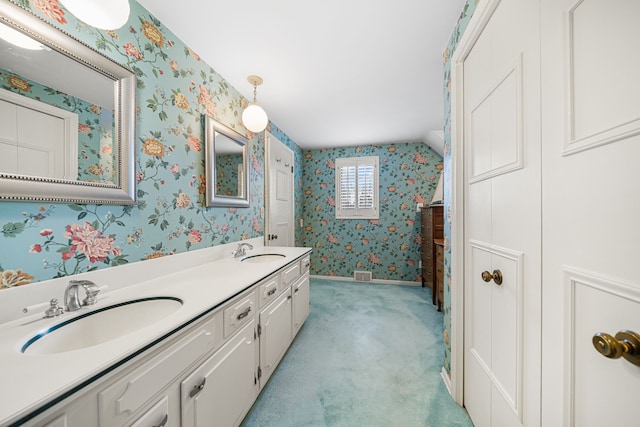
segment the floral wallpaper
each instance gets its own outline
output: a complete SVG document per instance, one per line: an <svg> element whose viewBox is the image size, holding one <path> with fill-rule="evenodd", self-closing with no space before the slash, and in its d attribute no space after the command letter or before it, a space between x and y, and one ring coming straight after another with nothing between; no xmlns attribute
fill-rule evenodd
<svg viewBox="0 0 640 427"><path fill-rule="evenodd" d="M316 275L353 277L354 270L372 271L374 279L409 281L420 281L419 263L420 257L420 217L415 204L429 202L436 188L439 171L442 167L442 158L422 142L406 143L304 151L303 195L304 205L303 211L304 227L303 245L313 248L311 259L311 273ZM380 167L379 184L380 216L378 220L335 219L335 161L337 157L378 156Z"/></svg>
<svg viewBox="0 0 640 427"><path fill-rule="evenodd" d="M444 67L444 158L443 191L445 210L444 226L445 246L445 280L443 310L444 314L444 340L445 346L444 367L449 375L451 371L451 349L450 342L451 320L451 307L450 292L451 286L456 286L451 281L451 202L452 198L451 183L452 172L451 157L451 58L480 0L467 0L459 17L443 55Z"/></svg>
<svg viewBox="0 0 640 427"><path fill-rule="evenodd" d="M216 190L215 194L218 194L228 196L238 196L239 191L238 184L238 166L242 164L242 154L237 154L235 155L229 154L227 155L216 155L216 170Z"/></svg>
<svg viewBox="0 0 640 427"><path fill-rule="evenodd" d="M101 31L78 21L55 0L10 0L21 6L129 68L137 74L136 162L137 202L135 206L119 206L8 202L0 202L0 289L168 255L263 235L264 221L260 216L260 209L264 204L264 134L254 135L244 129L240 118L247 101L212 68L137 2L131 0L131 13L128 23L116 31ZM203 123L205 113L250 138L249 208L204 208L203 203L205 193ZM271 122L268 130L296 152L296 196L301 195L301 149ZM296 216L301 217L301 204L296 201Z"/></svg>
<svg viewBox="0 0 640 427"><path fill-rule="evenodd" d="M76 114L78 115L78 179L87 182L112 183L116 182L117 171L114 167L112 152L113 112L78 98L66 94L6 70L0 68L0 87L6 90Z"/></svg>

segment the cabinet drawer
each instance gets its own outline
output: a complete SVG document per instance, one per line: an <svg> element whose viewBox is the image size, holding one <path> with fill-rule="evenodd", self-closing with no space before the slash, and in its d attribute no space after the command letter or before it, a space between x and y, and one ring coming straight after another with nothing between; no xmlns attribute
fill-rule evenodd
<svg viewBox="0 0 640 427"><path fill-rule="evenodd" d="M298 261L289 266L285 268L281 274L282 276L282 287L283 289L290 286L300 275L300 262Z"/></svg>
<svg viewBox="0 0 640 427"><path fill-rule="evenodd" d="M302 260L301 262L300 271L300 275L303 275L310 271L310 258L309 256L305 256Z"/></svg>
<svg viewBox="0 0 640 427"><path fill-rule="evenodd" d="M98 410L100 425L110 426L122 425L139 409L159 392L178 377L180 373L202 356L215 347L216 343L216 325L219 321L219 315L214 315L208 320L199 326L184 338L165 350L161 354L138 367L134 371L98 393Z"/></svg>
<svg viewBox="0 0 640 427"><path fill-rule="evenodd" d="M141 416L131 427L141 427L164 426L168 426L169 410L168 396L164 396L159 402Z"/></svg>
<svg viewBox="0 0 640 427"><path fill-rule="evenodd" d="M263 282L259 287L260 307L264 307L278 295L279 283L279 275L274 276Z"/></svg>
<svg viewBox="0 0 640 427"><path fill-rule="evenodd" d="M254 292L251 292L229 307L224 310L224 335L225 339L229 337L237 331L254 317L255 307L255 297Z"/></svg>

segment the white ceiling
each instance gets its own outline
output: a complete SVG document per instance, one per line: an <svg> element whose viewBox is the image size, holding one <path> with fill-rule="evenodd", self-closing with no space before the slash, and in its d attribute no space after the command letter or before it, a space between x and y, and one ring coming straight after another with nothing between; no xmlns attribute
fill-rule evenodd
<svg viewBox="0 0 640 427"><path fill-rule="evenodd" d="M258 87L257 100L266 110L270 119L301 147L307 149L399 142L422 141L435 145L441 153L443 117L443 66L442 55L465 0L269 0L204 1L200 0L138 0L141 4L161 21L249 100L253 100L253 88L245 79L252 73L264 78L264 84Z"/></svg>

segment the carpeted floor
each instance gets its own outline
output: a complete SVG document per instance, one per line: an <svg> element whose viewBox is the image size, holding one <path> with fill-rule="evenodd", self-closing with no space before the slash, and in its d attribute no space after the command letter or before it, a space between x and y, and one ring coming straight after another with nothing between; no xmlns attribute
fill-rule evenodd
<svg viewBox="0 0 640 427"><path fill-rule="evenodd" d="M359 426L365 427L384 426L431 426L435 427L472 426L466 411L456 405L447 392L440 375L443 360L442 316L431 303L431 294L428 288L311 279L311 314L244 421L242 427Z"/></svg>

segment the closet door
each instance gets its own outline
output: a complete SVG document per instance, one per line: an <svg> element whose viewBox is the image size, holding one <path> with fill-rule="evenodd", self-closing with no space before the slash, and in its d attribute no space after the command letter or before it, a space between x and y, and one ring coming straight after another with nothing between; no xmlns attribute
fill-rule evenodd
<svg viewBox="0 0 640 427"><path fill-rule="evenodd" d="M599 353L618 348L625 351L624 336L616 338L618 332L628 330L640 333L640 133L640 57L637 44L640 39L640 2L636 0L542 0L542 44L544 257L543 296L543 425L588 427L639 425L637 410L640 385L640 368L623 357L611 360Z"/></svg>
<svg viewBox="0 0 640 427"><path fill-rule="evenodd" d="M475 426L535 426L540 424L540 388L541 220L540 147L539 2L534 0L504 0L493 2L497 7L464 62L464 146L465 160L465 312L464 403Z"/></svg>

